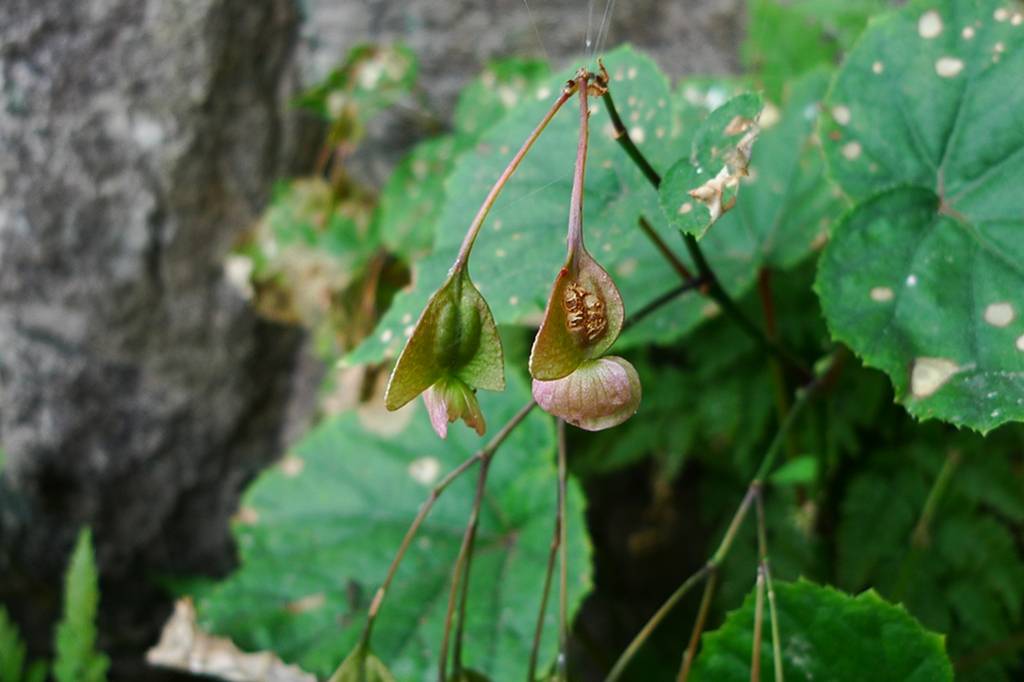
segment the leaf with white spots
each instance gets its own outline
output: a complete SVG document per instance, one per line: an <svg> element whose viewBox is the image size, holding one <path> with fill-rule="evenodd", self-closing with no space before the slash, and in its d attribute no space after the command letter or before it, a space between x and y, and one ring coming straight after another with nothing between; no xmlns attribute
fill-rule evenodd
<svg viewBox="0 0 1024 682"><path fill-rule="evenodd" d="M678 161L666 174L659 191L662 208L668 220L679 229L701 238L711 226L735 205L741 179L748 176L752 147L760 130L757 120L763 108L762 99L756 94L746 93L733 98L710 113L697 129L693 139L691 156Z"/></svg>
<svg viewBox="0 0 1024 682"><path fill-rule="evenodd" d="M939 682L953 680L953 671L940 635L927 631L901 607L890 604L871 591L853 597L832 588L820 586L802 579L792 583L774 581L785 680L827 680L831 682ZM755 594L751 592L740 609L729 613L719 630L705 634L691 677L694 681L745 682L751 679L751 658L755 612ZM766 606L762 621L761 680L774 681L770 625Z"/></svg>
<svg viewBox="0 0 1024 682"><path fill-rule="evenodd" d="M861 202L836 230L822 258L817 287L833 337L848 344L868 364L888 372L899 399L918 418L937 418L985 432L1007 421L1024 420L1024 212L1020 187L1024 172L1024 8L1006 0L933 0L916 2L871 24L833 82L821 133L831 173L848 195Z"/></svg>
<svg viewBox="0 0 1024 682"><path fill-rule="evenodd" d="M469 429L456 429L443 443L435 438L423 407L417 402L413 419L401 432L387 437L369 432L354 412L327 420L296 445L281 465L263 474L247 491L233 529L240 552L240 569L197 600L201 624L250 651L273 650L287 661L326 678L357 643L369 605L407 529L435 483L483 444ZM483 507L470 587L465 653L467 663L496 679L522 679L526 672L554 522L556 482L552 420L537 410L510 435L493 460ZM474 469L446 489L412 543L381 610L374 632L373 649L399 680L428 682L436 679L436 657L446 608L449 580L475 490ZM568 501L571 606L575 608L589 588L591 575L582 494L573 483ZM480 393L480 403L496 426L504 422L529 399L529 387L517 374L504 394ZM547 631L554 632L558 612L553 599L549 604ZM555 653L555 638L546 638L542 661L550 661Z"/></svg>

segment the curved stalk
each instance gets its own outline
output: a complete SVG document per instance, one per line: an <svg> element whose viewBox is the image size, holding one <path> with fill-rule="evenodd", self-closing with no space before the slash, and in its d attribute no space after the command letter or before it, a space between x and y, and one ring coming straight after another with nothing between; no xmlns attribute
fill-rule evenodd
<svg viewBox="0 0 1024 682"><path fill-rule="evenodd" d="M504 187L517 169L525 156L558 111L574 93L578 85L574 80L562 90L559 96L537 126L527 138L489 192L469 227L452 268L452 272L463 268L467 262L474 243L486 218Z"/></svg>

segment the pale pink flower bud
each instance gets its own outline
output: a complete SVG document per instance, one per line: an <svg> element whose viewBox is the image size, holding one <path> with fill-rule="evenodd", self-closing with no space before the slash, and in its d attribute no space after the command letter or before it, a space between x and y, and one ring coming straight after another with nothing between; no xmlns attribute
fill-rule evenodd
<svg viewBox="0 0 1024 682"><path fill-rule="evenodd" d="M620 424L637 412L641 398L641 384L635 368L625 359L615 356L609 356L585 361L569 375L553 381L533 380L533 396L539 406L547 412L579 428L591 431L603 430Z"/></svg>

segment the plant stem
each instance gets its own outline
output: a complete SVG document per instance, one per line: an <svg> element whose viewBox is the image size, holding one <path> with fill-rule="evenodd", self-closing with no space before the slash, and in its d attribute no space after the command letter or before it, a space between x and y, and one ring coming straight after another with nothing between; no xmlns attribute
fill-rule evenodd
<svg viewBox="0 0 1024 682"><path fill-rule="evenodd" d="M750 681L752 682L760 682L762 631L765 584L765 579L763 566L758 564L756 583L756 594L753 638Z"/></svg>
<svg viewBox="0 0 1024 682"><path fill-rule="evenodd" d="M589 118L588 85L589 74L581 70L575 82L579 97L580 113L580 120L578 141L571 194L568 227L567 244L569 253L574 255L583 248L583 233L582 229L583 215L583 194L586 160L588 148L589 130Z"/></svg>
<svg viewBox="0 0 1024 682"><path fill-rule="evenodd" d="M699 288L704 281L699 277L677 286L663 294L629 316L622 326L622 333L667 303L673 300L684 293Z"/></svg>
<svg viewBox="0 0 1024 682"><path fill-rule="evenodd" d="M605 682L616 682L620 677L639 649L662 621L675 606L687 593L710 573L712 567L709 562L687 578L648 621L621 655L607 677Z"/></svg>
<svg viewBox="0 0 1024 682"><path fill-rule="evenodd" d="M653 167L632 140L625 125L618 112L609 88L601 95L613 126L614 138L651 184L657 189L661 182L661 176Z"/></svg>
<svg viewBox="0 0 1024 682"><path fill-rule="evenodd" d="M368 610L367 619L361 639L363 645L368 645L371 637L374 624L387 592L412 541L437 500L447 487L478 461L490 458L513 431L525 418L535 406L535 402L531 399L506 423L484 447L472 455L445 476L431 491L428 497L424 502L405 535L382 583L375 595Z"/></svg>
<svg viewBox="0 0 1024 682"><path fill-rule="evenodd" d="M696 238L692 234L682 233L684 243L697 268L699 274L705 281L705 293L717 303L725 313L729 316L768 353L778 358L798 371L805 379L812 374L801 361L783 347L767 338L762 330L750 321L724 289L703 253ZM606 90L602 96L604 102L613 126L615 139L656 190L660 187L661 177L632 140L618 113L610 90Z"/></svg>
<svg viewBox="0 0 1024 682"><path fill-rule="evenodd" d="M766 267L762 267L758 273L758 292L764 320L765 335L772 343L778 343L779 339L771 280L772 271ZM789 393L784 366L777 356L771 355L771 368L777 417L781 423L789 409ZM786 444L787 458L793 458L797 454L794 441L788 437Z"/></svg>
<svg viewBox="0 0 1024 682"><path fill-rule="evenodd" d="M961 460L961 452L956 449L951 449L948 453L943 465L938 474L928 495L920 517L912 533L911 540L912 546L922 548L930 545L930 532L931 524L939 503L948 487L952 477Z"/></svg>
<svg viewBox="0 0 1024 682"><path fill-rule="evenodd" d="M558 549L560 545L561 531L561 521L560 506L556 504L556 518L549 553L539 612L535 629L529 665L527 682L536 682L536 671L542 634L546 612Z"/></svg>
<svg viewBox="0 0 1024 682"><path fill-rule="evenodd" d="M681 668L677 677L677 682L686 682L695 657L701 634L705 626L706 620L713 598L718 578L717 566L706 583L698 613L682 663Z"/></svg>
<svg viewBox="0 0 1024 682"><path fill-rule="evenodd" d="M640 216L638 222L641 229L686 284L695 279L683 263L661 238L649 222L644 216Z"/></svg>
<svg viewBox="0 0 1024 682"><path fill-rule="evenodd" d="M558 498L557 525L560 534L559 541L560 584L559 597L559 651L557 660L556 671L559 680L565 680L568 667L568 648L569 634L568 611L568 547L566 509L567 501L567 459L566 426L564 420L558 419Z"/></svg>
<svg viewBox="0 0 1024 682"><path fill-rule="evenodd" d="M458 593L461 579L464 585L468 580L468 574L480 510L482 504L490 462L490 458L482 458L473 505L453 572L445 621L440 654L438 682L447 682L447 672L448 646ZM455 671L460 673L459 644L457 640L456 644Z"/></svg>
<svg viewBox="0 0 1024 682"><path fill-rule="evenodd" d="M781 641L779 629L776 600L769 565L765 516L762 490L758 489L756 498L757 524L757 532L761 571L763 572L767 592L771 627L773 662L774 682L784 682L781 649Z"/></svg>
<svg viewBox="0 0 1024 682"><path fill-rule="evenodd" d="M575 82L564 88L549 110L525 141L491 189L477 213L468 229L456 259L452 267L452 271L460 270L467 262L474 243L487 216L502 190L516 170L525 156L558 111L573 94L577 86Z"/></svg>

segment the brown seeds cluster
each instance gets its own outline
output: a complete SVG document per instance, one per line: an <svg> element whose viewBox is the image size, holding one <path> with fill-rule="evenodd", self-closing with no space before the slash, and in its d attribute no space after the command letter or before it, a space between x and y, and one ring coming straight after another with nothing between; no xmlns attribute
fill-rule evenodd
<svg viewBox="0 0 1024 682"><path fill-rule="evenodd" d="M588 291L578 282L571 282L565 288L562 302L566 315L566 323L569 331L583 337L587 343L592 343L601 337L607 328L608 324L604 301L596 294Z"/></svg>

